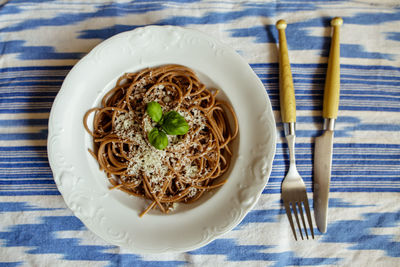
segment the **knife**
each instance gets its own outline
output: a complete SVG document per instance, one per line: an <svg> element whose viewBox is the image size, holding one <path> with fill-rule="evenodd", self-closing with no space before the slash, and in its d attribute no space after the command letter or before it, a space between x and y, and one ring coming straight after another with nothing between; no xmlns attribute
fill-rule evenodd
<svg viewBox="0 0 400 267"><path fill-rule="evenodd" d="M339 37L340 27L343 23L342 18L336 17L331 20L331 25L333 28L333 33L330 50L328 64L327 74L325 83L323 105L323 110L322 114L324 119L323 130L324 130L323 134L315 139L314 168L314 212L317 226L320 232L325 233L327 225L328 202L329 188L330 184L333 146L334 129L338 111L340 87L340 64L339 60L340 56L340 48Z"/></svg>

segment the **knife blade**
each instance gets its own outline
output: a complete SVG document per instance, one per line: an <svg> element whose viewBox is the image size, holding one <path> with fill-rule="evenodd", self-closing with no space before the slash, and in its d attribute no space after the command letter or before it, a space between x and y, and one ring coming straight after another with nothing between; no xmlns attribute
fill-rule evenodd
<svg viewBox="0 0 400 267"><path fill-rule="evenodd" d="M317 226L320 232L325 233L327 225L328 206L332 159L334 131L335 121L337 117L339 103L340 83L340 64L339 60L340 56L340 46L339 39L340 27L343 23L342 18L336 17L332 19L331 24L333 31L331 46L329 56L327 73L324 91L323 110L322 114L324 119L323 134L315 139L314 164L314 212Z"/></svg>
<svg viewBox="0 0 400 267"><path fill-rule="evenodd" d="M328 207L331 172L332 153L333 147L333 141L334 131L330 130L325 130L321 136L316 138L315 143L314 170L314 211L316 223L318 228L320 232L325 233L326 231L327 219Z"/></svg>

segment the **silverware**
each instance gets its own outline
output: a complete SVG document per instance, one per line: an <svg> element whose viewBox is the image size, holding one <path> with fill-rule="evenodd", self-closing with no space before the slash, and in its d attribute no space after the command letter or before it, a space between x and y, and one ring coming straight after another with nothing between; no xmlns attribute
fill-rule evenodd
<svg viewBox="0 0 400 267"><path fill-rule="evenodd" d="M340 64L339 60L340 56L340 48L339 37L340 27L343 23L342 18L337 17L331 20L331 26L333 26L333 33L329 57L327 74L324 91L323 110L324 125L323 126L324 133L315 139L314 170L314 213L317 226L321 233L325 233L327 225L328 201L329 190L331 175L332 156L334 131L335 121L337 117L339 101L340 85Z"/></svg>
<svg viewBox="0 0 400 267"><path fill-rule="evenodd" d="M295 231L292 215L293 210L301 237L303 239L303 233L298 214L299 212L304 230L308 240L309 237L304 217L303 204L312 236L314 238L313 228L309 205L305 185L303 180L297 170L295 160L295 134L296 112L296 106L292 75L291 73L286 40L285 31L287 25L284 20L279 20L276 24L279 34L279 65L280 75L279 79L280 83L280 102L282 122L284 123L284 129L289 149L290 159L290 163L289 170L282 183L282 198L294 237L297 241L296 229Z"/></svg>

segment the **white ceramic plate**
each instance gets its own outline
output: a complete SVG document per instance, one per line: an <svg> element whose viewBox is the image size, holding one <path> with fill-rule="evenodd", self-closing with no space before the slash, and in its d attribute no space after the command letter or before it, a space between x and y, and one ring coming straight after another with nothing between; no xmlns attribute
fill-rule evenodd
<svg viewBox="0 0 400 267"><path fill-rule="evenodd" d="M231 48L198 31L172 26L150 26L119 34L101 43L75 65L66 78L54 102L49 120L48 155L56 184L70 209L92 231L107 241L138 253L179 252L193 250L206 244L235 227L255 204L268 181L275 151L276 133L275 123L270 103L264 87L259 79L246 62ZM203 198L198 204L181 204L179 208L171 214L164 215L154 211L139 219L138 215L146 205L144 200L130 196L118 190L109 190L109 184L104 173L100 172L96 162L86 150L93 145L91 137L86 133L82 124L84 113L92 107L98 106L102 96L113 87L117 78L126 72L132 72L151 66L163 65L169 63L182 64L195 70L203 82L221 89L223 97L228 98L237 114L239 126L239 137L234 145L235 155L229 174L228 182L224 186Z"/></svg>

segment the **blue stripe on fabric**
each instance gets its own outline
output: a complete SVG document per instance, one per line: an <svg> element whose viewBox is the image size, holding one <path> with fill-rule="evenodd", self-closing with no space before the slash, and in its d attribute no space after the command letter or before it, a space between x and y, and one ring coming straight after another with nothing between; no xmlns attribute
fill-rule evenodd
<svg viewBox="0 0 400 267"><path fill-rule="evenodd" d="M364 74L364 75L345 74L341 73L341 81L350 80L368 80L379 81L396 80L394 81L400 80L400 77L394 76L380 76ZM319 74L317 73L304 74L302 73L292 73L292 77L295 79L306 78L314 80L316 82L325 82L326 74L326 73ZM275 81L279 81L279 73L259 73L256 75L260 78ZM291 68L294 72L297 68Z"/></svg>
<svg viewBox="0 0 400 267"><path fill-rule="evenodd" d="M379 148L396 149L400 149L400 144L390 144L370 143L342 143L336 142L335 141L334 146L338 148ZM307 148L312 148L314 145L311 143L296 143L296 147ZM282 143L278 143L276 144L277 148L286 148L288 147L286 142Z"/></svg>
<svg viewBox="0 0 400 267"><path fill-rule="evenodd" d="M372 106L365 104L363 105L365 106L356 106L344 105L342 102L339 107L339 110L346 111L361 111L392 112L399 112L400 110L400 106L398 107L387 107L387 103L383 102L378 106ZM313 106L306 102L300 104L298 100L298 102L296 108L297 110L310 111L317 111L322 110L322 105L320 106ZM277 100L277 103L273 103L272 108L273 106L273 110L278 111L281 109ZM392 104L397 106L397 102L392 102L394 103Z"/></svg>
<svg viewBox="0 0 400 267"><path fill-rule="evenodd" d="M400 188L391 188L371 187L367 188L349 187L334 187L330 186L330 192L341 193L363 193L367 192L372 193L400 193ZM269 183L263 191L262 194L281 194L281 188L270 188L270 184ZM312 188L310 187L306 187L308 193L313 193ZM0 191L0 195L2 194Z"/></svg>
<svg viewBox="0 0 400 267"><path fill-rule="evenodd" d="M53 101L58 92L52 92L46 91L48 92L21 92L1 93L0 91L0 104L1 102L1 98L10 97L15 97L26 96L30 97L51 96Z"/></svg>
<svg viewBox="0 0 400 267"><path fill-rule="evenodd" d="M54 101L54 98L45 98L47 97L40 98L36 98L30 97L28 98L18 98L8 99L4 98L0 99L0 104L5 103L30 103L34 102L39 103L46 102L50 102L50 103Z"/></svg>
<svg viewBox="0 0 400 267"><path fill-rule="evenodd" d="M64 59L77 60L82 58L86 53L82 52L56 52L54 47L48 46L34 46L26 45L27 42L24 40L11 40L9 41L0 41L0 49L3 55L8 54L18 54L17 58L21 60L42 60L49 59L53 60L57 59L61 60ZM2 28L1 31L7 31L7 28Z"/></svg>
<svg viewBox="0 0 400 267"><path fill-rule="evenodd" d="M346 159L347 160L339 160L335 159L335 154L333 154L332 165L343 166L352 165L356 165L377 166L384 166L391 165L395 166L400 163L400 161L398 160L378 160L380 161L374 160L358 160L354 159L350 160ZM297 165L308 165L310 164L310 160L296 160ZM283 161L282 161L278 161L273 164L277 166L285 165L288 163Z"/></svg>
<svg viewBox="0 0 400 267"><path fill-rule="evenodd" d="M400 188L398 187L381 187L377 186L375 187L361 188L355 187L351 187L347 188L347 187L330 188L330 192L400 192Z"/></svg>
<svg viewBox="0 0 400 267"><path fill-rule="evenodd" d="M133 30L140 27L145 26L143 25L126 25L116 24L111 27L109 27L98 29L90 29L82 30L79 35L78 38L83 39L106 39L120 33L127 31Z"/></svg>
<svg viewBox="0 0 400 267"><path fill-rule="evenodd" d="M49 167L49 166L48 162L44 163L13 163L15 164L10 163L6 164L7 163L2 163L0 164L0 168L23 168L40 167Z"/></svg>
<svg viewBox="0 0 400 267"><path fill-rule="evenodd" d="M31 178L49 179L53 179L53 177L52 173L50 169L44 169L44 171L42 171L35 173L31 173L34 171L30 170L25 170L25 171L22 170L16 174L6 173L0 173L0 179L19 179L24 178L22 179ZM26 173L26 171L30 172L28 173Z"/></svg>
<svg viewBox="0 0 400 267"><path fill-rule="evenodd" d="M18 133L6 134L0 133L0 140L9 140L7 141L16 140L46 140L48 132L47 129L43 129L38 132L34 133Z"/></svg>
<svg viewBox="0 0 400 267"><path fill-rule="evenodd" d="M33 180L0 180L0 185L26 185L43 184L55 184L54 180L50 179L49 180L45 180L39 179L41 180L35 179Z"/></svg>
<svg viewBox="0 0 400 267"><path fill-rule="evenodd" d="M133 254L126 254L112 253L107 251L117 247L109 245L89 245L83 244L79 238L71 238L57 237L57 232L64 231L75 231L78 233L87 230L81 221L74 216L49 216L45 217L40 217L40 223L24 224L18 224L11 226L0 234L0 239L3 239L3 247L23 247L27 248L26 253L35 255L56 254L61 255L64 260L75 261L104 261L109 262L114 265L120 262L124 262L127 266L131 265L138 266L179 266L184 264L184 261L157 261L145 261L140 256Z"/></svg>
<svg viewBox="0 0 400 267"><path fill-rule="evenodd" d="M0 146L0 151L35 151L33 152L40 151L47 151L47 147L45 146Z"/></svg>
<svg viewBox="0 0 400 267"><path fill-rule="evenodd" d="M17 108L13 109L1 109L1 106L0 109L0 114L10 114L31 113L49 113L51 110L51 108L35 108L37 109L31 108L21 109Z"/></svg>
<svg viewBox="0 0 400 267"><path fill-rule="evenodd" d="M357 84L361 84L373 86L383 85L398 86L400 85L400 82L391 81L391 82L386 81L382 81L372 80L374 81L357 79L357 80L344 79L340 78L340 84L342 85L351 84L349 85ZM293 81L296 85L296 83L307 84L324 84L325 82L326 81L322 79L320 80L300 79L293 77Z"/></svg>
<svg viewBox="0 0 400 267"><path fill-rule="evenodd" d="M234 230L241 230L249 224L256 223L269 223L278 222L279 215L286 214L282 200L281 198L279 202L281 207L274 209L251 210L245 217L242 221ZM372 204L370 205L364 205L354 204L345 200L341 198L329 198L329 208L354 208L356 209L377 206ZM313 203L313 199L309 199L310 208L314 207Z"/></svg>
<svg viewBox="0 0 400 267"><path fill-rule="evenodd" d="M345 79L341 78L340 82L342 86L345 85L353 85L357 84L375 86L399 86L400 82L392 81L381 81L375 80L369 81L371 80L353 79L355 80ZM301 79L295 76L293 76L293 81L295 85L302 84L308 84L306 85L315 84L324 84L326 80L322 79L317 79L313 78L305 79ZM269 83L273 83L277 84L279 83L279 79L277 78L275 79L271 78L266 81ZM296 89L299 91L301 90ZM323 89L322 87L321 90ZM296 97L297 99L297 94Z"/></svg>
<svg viewBox="0 0 400 267"><path fill-rule="evenodd" d="M376 90L361 90L363 91L358 90L354 90L345 88L341 88L341 95L351 95L351 94L356 96L369 95L378 96L382 95L397 96L398 98L399 94L399 93L395 91L386 91L382 89L378 91ZM374 99L374 97L371 97L371 99ZM392 98L392 100L396 100L394 99Z"/></svg>
<svg viewBox="0 0 400 267"><path fill-rule="evenodd" d="M0 5L0 14L5 15L18 14L23 12L23 9L19 6L13 5L6 2Z"/></svg>
<svg viewBox="0 0 400 267"><path fill-rule="evenodd" d="M33 162L42 161L47 161L47 157L10 157L10 155L8 155L8 156L4 158L0 156L0 162L30 162L35 161Z"/></svg>
<svg viewBox="0 0 400 267"><path fill-rule="evenodd" d="M283 214L285 214L285 210L282 208L278 209L274 209L260 210L251 210L234 230L238 230L243 229L244 226L251 223L264 223L268 222L269 223L278 221L278 215Z"/></svg>
<svg viewBox="0 0 400 267"><path fill-rule="evenodd" d="M320 265L332 265L337 263L342 259L334 257L327 258L313 257L297 257L293 252L289 251L277 252L273 248L275 246L257 245L238 245L234 239L225 239L221 238L213 241L208 245L196 250L188 252L189 254L196 255L224 255L228 261L238 262L253 261L267 261L273 265L270 266L300 266L305 265L309 266Z"/></svg>
<svg viewBox="0 0 400 267"><path fill-rule="evenodd" d="M347 74L341 74L341 81L344 80L348 79L346 78L351 78L356 80L360 79L367 80L400 80L400 77L394 76L386 76L368 75L357 75L351 74L353 75ZM320 75L322 76L321 78L325 79L325 75ZM375 84L374 82L373 84Z"/></svg>
<svg viewBox="0 0 400 267"><path fill-rule="evenodd" d="M30 87L35 86L60 86L62 85L62 81L50 81L40 80L38 81L13 81L11 82L12 86L26 86ZM0 89L3 87L7 87L10 85L5 83L0 83Z"/></svg>
<svg viewBox="0 0 400 267"><path fill-rule="evenodd" d="M359 208L372 207L377 206L374 204L367 205L363 204L355 204L346 200L342 198L329 198L329 207L340 208ZM312 199L310 202L312 207L314 207Z"/></svg>
<svg viewBox="0 0 400 267"><path fill-rule="evenodd" d="M0 213L15 212L19 212L38 211L47 211L58 210L58 208L44 208L38 207L27 202L0 202Z"/></svg>
<svg viewBox="0 0 400 267"><path fill-rule="evenodd" d="M48 125L48 119L17 119L15 120L0 120L0 127L1 127L22 126L27 127Z"/></svg>
<svg viewBox="0 0 400 267"><path fill-rule="evenodd" d="M21 261L17 262L0 262L0 267L12 267L21 266L25 263Z"/></svg>
<svg viewBox="0 0 400 267"><path fill-rule="evenodd" d="M374 92L370 94L368 92L364 92L359 94L355 92L346 92L346 89L343 89L343 92L340 96L340 101L339 110L347 109L353 106L348 104L350 104L349 100L357 100L353 102L358 105L355 107L367 108L367 105L373 103L378 107L376 108L381 108L380 105L391 105L395 107L399 104L400 100L398 93L394 92ZM296 97L297 103L296 107L306 107L322 109L322 94L310 94L301 90L295 90ZM277 103L279 102L279 94L270 92L269 96L270 100ZM313 101L316 104L312 104Z"/></svg>
<svg viewBox="0 0 400 267"><path fill-rule="evenodd" d="M0 83L9 83L17 81L17 82L26 81L26 80L31 81L35 81L40 80L38 81L44 80L42 81L54 80L63 81L65 77L65 75L54 75L50 76L48 75L44 75L47 73L43 73L43 75L38 76L34 76L30 73L25 73L30 75L28 76L18 76L8 77L2 78L0 74Z"/></svg>
<svg viewBox="0 0 400 267"><path fill-rule="evenodd" d="M387 32L385 33L387 37L385 38L388 40L400 41L400 32Z"/></svg>
<svg viewBox="0 0 400 267"><path fill-rule="evenodd" d="M159 262L158 260L146 261L142 260L141 257L135 254L118 254L117 259L112 261L107 267L122 267L120 266L127 267L133 266L136 267L170 267L183 266L187 265L187 262L183 261L174 260L164 261L160 260Z"/></svg>
<svg viewBox="0 0 400 267"><path fill-rule="evenodd" d="M341 70L345 69L372 70L383 70L400 71L400 67L393 66L389 65L364 65L344 64L340 64ZM300 63L291 63L291 68L294 69L296 68L301 69L305 68L310 69L327 69L327 63L306 63L308 64ZM278 70L279 70L279 63L251 63L249 64L253 69L257 69L261 68L265 69L272 68Z"/></svg>
<svg viewBox="0 0 400 267"><path fill-rule="evenodd" d="M337 159L349 159L347 160L362 159L400 159L400 154L372 154L368 151L369 152L357 151L361 154L351 154L353 155L345 154L341 154L341 150L337 153L335 153L335 148L333 156ZM313 155L312 154L310 149L309 153L302 152L296 153L296 159L311 159ZM286 160L289 158L288 157L287 153L280 153L278 152L275 156L275 160Z"/></svg>
<svg viewBox="0 0 400 267"><path fill-rule="evenodd" d="M358 183L352 184L355 188L359 182L397 182L397 187L400 187L400 171L389 171L381 173L380 171L370 172L372 171L331 171L331 182L333 183L342 181L349 182L348 186L352 182L356 182ZM273 172L270 177L269 182L281 182L283 178L286 174L287 170L285 171L279 171ZM298 170L304 181L312 181L312 171L307 171L301 170L299 165L297 163ZM376 186L380 186L380 184L376 184Z"/></svg>
<svg viewBox="0 0 400 267"><path fill-rule="evenodd" d="M14 72L19 71L63 71L65 72L71 70L73 66L74 65L65 65L63 66L28 66L14 67L10 67L0 68L0 73Z"/></svg>
<svg viewBox="0 0 400 267"><path fill-rule="evenodd" d="M43 191L39 190L32 190L26 189L28 190L21 190L23 191L17 190L12 190L4 191L0 190L0 196L52 196L61 195L59 191L56 189Z"/></svg>
<svg viewBox="0 0 400 267"><path fill-rule="evenodd" d="M373 234L372 229L389 228L396 228L400 222L400 209L396 212L378 212L364 213L362 220L339 220L332 222L328 225L327 231L321 238L319 242L349 244L346 247L351 250L382 250L390 257L400 258L400 242L396 240L397 236L389 234L381 235L383 234ZM351 229L350 231L343 229Z"/></svg>

